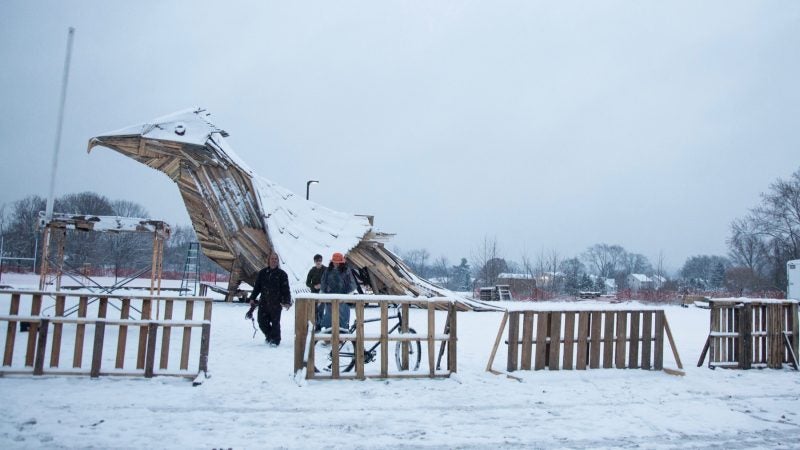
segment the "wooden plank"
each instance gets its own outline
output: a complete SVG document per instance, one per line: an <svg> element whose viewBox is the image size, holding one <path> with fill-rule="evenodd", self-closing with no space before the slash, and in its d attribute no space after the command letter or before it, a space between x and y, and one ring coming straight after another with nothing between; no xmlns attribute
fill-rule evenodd
<svg viewBox="0 0 800 450"><path fill-rule="evenodd" d="M145 365L146 347L148 330L146 325L138 326L138 339L137 358L136 369L144 369ZM141 320L146 320L150 319L151 305L151 300L143 298L140 316ZM185 302L185 307L194 302Z"/></svg>
<svg viewBox="0 0 800 450"><path fill-rule="evenodd" d="M388 377L388 364L389 354L388 350L389 346L388 337L388 302L380 302L380 316L381 321L380 326L380 347L381 363L380 365L381 377Z"/></svg>
<svg viewBox="0 0 800 450"><path fill-rule="evenodd" d="M768 333L768 347L769 351L768 358L768 368L778 369L782 368L784 356L783 351L784 348L782 332L783 327L782 314L782 305L778 304L770 304L768 307L768 323L767 327Z"/></svg>
<svg viewBox="0 0 800 450"><path fill-rule="evenodd" d="M365 379L364 366L364 309L364 303L359 301L356 305L356 352L356 377L359 379ZM404 316L406 321L408 320L408 316Z"/></svg>
<svg viewBox="0 0 800 450"><path fill-rule="evenodd" d="M663 310L655 312L655 331L654 354L654 370L663 370L663 358L664 336L664 329L665 315Z"/></svg>
<svg viewBox="0 0 800 450"><path fill-rule="evenodd" d="M588 359L588 349L589 321L590 317L588 312L582 311L578 313L578 346L576 354L576 370L585 370Z"/></svg>
<svg viewBox="0 0 800 450"><path fill-rule="evenodd" d="M718 343L718 357L720 361L725 362L729 362L727 352L727 338L719 336L721 337L717 337ZM719 309L719 326L718 330L721 332L727 332L727 315L729 308L728 306Z"/></svg>
<svg viewBox="0 0 800 450"><path fill-rule="evenodd" d="M335 379L339 377L340 373L340 364L339 351L341 344L339 337L340 332L339 325L340 318L339 309L339 300L332 300L331 303L331 357L332 355L331 377Z"/></svg>
<svg viewBox="0 0 800 450"><path fill-rule="evenodd" d="M521 370L531 370L531 365L533 345L533 325L534 311L525 311L523 314L523 329L522 338L521 361ZM509 348L512 344L512 341L509 341ZM514 342L513 345L517 345Z"/></svg>
<svg viewBox="0 0 800 450"><path fill-rule="evenodd" d="M101 322L95 323L95 332L91 366L90 377L95 378L99 377L101 367L104 337L105 323Z"/></svg>
<svg viewBox="0 0 800 450"><path fill-rule="evenodd" d="M309 307L315 307L316 302L312 300L298 299L295 304L295 311L294 356L294 365L293 370L295 374L303 368L304 352L307 344L306 340L308 332L308 321L311 320L315 324L315 319L310 318L308 312ZM309 355L306 377L308 378L309 372L314 372L314 354ZM314 345L310 346L313 350ZM164 333L167 333L165 328Z"/></svg>
<svg viewBox="0 0 800 450"><path fill-rule="evenodd" d="M455 303L451 302L449 306L449 313L450 321L448 345L448 371L455 374L457 371L457 311Z"/></svg>
<svg viewBox="0 0 800 450"><path fill-rule="evenodd" d="M202 327L200 354L199 364L198 371L202 372L207 374L208 370L208 358L210 346L210 324L204 324ZM313 364L310 370L312 372L314 371Z"/></svg>
<svg viewBox="0 0 800 450"><path fill-rule="evenodd" d="M501 341L503 333L505 330L506 323L508 322L509 313L506 310L503 314L499 328L496 337L495 343L490 354L490 357L487 363L486 370L487 371L491 372L495 369L492 368L495 357Z"/></svg>
<svg viewBox="0 0 800 450"><path fill-rule="evenodd" d="M518 367L518 354L519 322L520 312L509 312L509 318L507 346L508 349L507 354L507 371L510 372L516 371Z"/></svg>
<svg viewBox="0 0 800 450"><path fill-rule="evenodd" d="M613 368L613 360L614 324L615 312L611 311L606 311L604 314L604 325L603 348L603 368Z"/></svg>
<svg viewBox="0 0 800 450"><path fill-rule="evenodd" d="M546 364L547 354L547 348L546 343L548 335L548 323L550 314L547 312L537 311L536 335L535 356L534 370L543 370Z"/></svg>
<svg viewBox="0 0 800 450"><path fill-rule="evenodd" d="M561 318L562 312L557 311L549 313L550 319L549 323L550 325L550 343L548 364L549 370L559 370L561 339Z"/></svg>
<svg viewBox="0 0 800 450"><path fill-rule="evenodd" d="M211 321L212 316L212 312L213 302L207 301L208 302L204 302L204 309L203 320L210 321Z"/></svg>
<svg viewBox="0 0 800 450"><path fill-rule="evenodd" d="M119 325L118 341L115 365L115 369L122 369L124 366L124 360L126 348L128 327L124 325ZM120 319L128 319L130 314L130 299L123 299L120 314Z"/></svg>
<svg viewBox="0 0 800 450"><path fill-rule="evenodd" d="M709 328L711 332L719 332L719 311L721 306L715 303L711 303L710 318L710 323ZM716 337L710 336L709 360L709 367L712 367L712 363L718 362L718 353L719 341Z"/></svg>
<svg viewBox="0 0 800 450"><path fill-rule="evenodd" d="M638 368L639 364L640 332L640 321L641 313L638 311L631 311L630 320L631 325L630 330L629 352L628 359L628 368Z"/></svg>
<svg viewBox="0 0 800 450"><path fill-rule="evenodd" d="M52 348L51 350L50 367L58 367L60 360L60 352L61 348L63 324L61 323L54 323L53 328ZM65 303L66 299L64 295L57 295L55 301L55 317L63 317L65 310Z"/></svg>
<svg viewBox="0 0 800 450"><path fill-rule="evenodd" d="M797 303L789 305L789 315L791 319L788 328L792 333L791 338L791 345L794 355L800 356L800 324L797 322L800 322L800 318L798 316L799 311Z"/></svg>
<svg viewBox="0 0 800 450"><path fill-rule="evenodd" d="M616 311L616 331L615 354L615 367L619 369L626 367L626 349L627 327L627 321L628 311Z"/></svg>
<svg viewBox="0 0 800 450"><path fill-rule="evenodd" d="M33 366L35 354L37 333L39 324L37 320L36 322L30 322L28 330L28 337L27 348L25 358L25 366L28 367ZM32 294L31 316L38 316L41 311L42 298L41 294Z"/></svg>
<svg viewBox="0 0 800 450"><path fill-rule="evenodd" d="M154 373L155 357L156 350L155 352L158 325L153 322L148 325L148 335L145 362L145 372L144 374L145 378L152 378Z"/></svg>
<svg viewBox="0 0 800 450"><path fill-rule="evenodd" d="M645 370L650 370L652 366L651 356L652 342L652 333L653 311L643 311L642 324L642 347L641 368Z"/></svg>
<svg viewBox="0 0 800 450"><path fill-rule="evenodd" d="M740 326L738 331L739 349L739 367L742 369L750 369L752 366L753 351L752 338L753 312L752 304L744 304L740 310L739 314L741 315L739 323Z"/></svg>
<svg viewBox="0 0 800 450"><path fill-rule="evenodd" d="M12 366L13 360L13 356L16 333L17 323L16 321L9 321L7 324L7 330L3 362L3 366ZM19 312L20 294L12 294L9 313L10 316L17 316Z"/></svg>
<svg viewBox="0 0 800 450"><path fill-rule="evenodd" d="M598 311L591 312L590 333L590 345L589 349L590 353L589 367L593 369L600 367L600 351L601 335L602 313Z"/></svg>
<svg viewBox="0 0 800 450"><path fill-rule="evenodd" d="M85 324L78 324L76 327L75 345L73 357L73 368L81 368L85 333ZM78 314L78 318L86 318L88 307L88 297L84 296L79 297Z"/></svg>
<svg viewBox="0 0 800 450"><path fill-rule="evenodd" d="M37 376L43 374L45 356L46 350L47 338L49 326L49 319L44 318L39 322L36 352L34 364L33 375Z"/></svg>
<svg viewBox="0 0 800 450"><path fill-rule="evenodd" d="M761 345L760 352L761 355L760 362L768 364L768 335L761 335L760 338ZM768 310L766 305L762 305L758 308L761 310L760 316L761 322L760 331L763 332L768 333Z"/></svg>
<svg viewBox="0 0 800 450"><path fill-rule="evenodd" d="M180 361L180 370L188 370L188 366L191 342L191 335L192 327L183 327L182 340L182 347ZM188 300L185 304L185 312L184 316L185 320L192 320L193 316L194 302ZM147 318L150 319L150 309L148 305L147 312ZM143 307L142 315L144 320L145 312L145 308Z"/></svg>
<svg viewBox="0 0 800 450"><path fill-rule="evenodd" d="M432 378L435 374L435 342L434 338L435 334L435 305L432 303L428 303L428 353L429 373Z"/></svg>
<svg viewBox="0 0 800 450"><path fill-rule="evenodd" d="M573 368L575 325L575 317L576 313L573 311L566 311L564 314L564 346L562 368L565 370L572 370Z"/></svg>
<svg viewBox="0 0 800 450"><path fill-rule="evenodd" d="M166 369L168 368L171 334L172 327L168 325L164 325L162 329L162 337L161 352L159 366L160 369ZM173 316L174 300L165 300L164 320L170 321Z"/></svg>
<svg viewBox="0 0 800 450"><path fill-rule="evenodd" d="M734 346L735 339L731 337L726 338L727 348L726 347L727 355L727 360L732 362L737 361L738 355L734 351L735 344ZM737 309L733 307L728 309L727 322L727 332L735 332L734 324L735 322L734 317L737 313Z"/></svg>
<svg viewBox="0 0 800 450"><path fill-rule="evenodd" d="M666 333L669 343L673 353L674 358L679 369L684 369L676 346L674 341L668 321L666 317L664 317L664 329Z"/></svg>
<svg viewBox="0 0 800 450"><path fill-rule="evenodd" d="M701 352L701 354L697 363L697 367L699 367L702 365L707 353L709 350L711 342L712 337L709 335L706 340L703 348Z"/></svg>
<svg viewBox="0 0 800 450"><path fill-rule="evenodd" d="M406 303L401 305L401 314L402 318L401 329L401 334L409 334L409 311L410 305ZM409 370L409 355L410 343L405 342L401 344L401 370Z"/></svg>

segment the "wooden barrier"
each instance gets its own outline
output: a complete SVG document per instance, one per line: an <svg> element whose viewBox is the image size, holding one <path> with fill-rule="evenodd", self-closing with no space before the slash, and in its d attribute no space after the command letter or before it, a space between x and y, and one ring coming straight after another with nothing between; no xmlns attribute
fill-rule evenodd
<svg viewBox="0 0 800 450"><path fill-rule="evenodd" d="M200 383L199 374L207 375L212 299L207 297L172 297L128 294L93 296L83 293L0 290L0 298L10 296L9 315L0 315L0 322L7 322L2 366L0 374L67 375L89 375L93 377L112 375L153 377L163 375L190 377ZM192 351L192 332L193 328L200 328L201 342L193 347L199 352L198 371L189 371L188 366ZM27 343L17 342L17 323L29 323ZM170 343L171 327L181 327L183 331L181 346ZM176 370L169 367L171 347L179 352L180 369ZM164 318L153 318L153 303L165 303ZM184 320L172 319L174 304L180 304L184 311ZM202 319L194 319L194 303L202 303ZM84 351L89 347L91 358L88 368L84 363ZM20 315L21 304L30 305L30 315ZM61 353L65 348L72 352L72 358L61 358ZM24 357L15 363L15 355L24 350ZM155 355L160 352L160 365L155 368ZM77 312L75 317L65 316L65 310ZM136 355L126 353L133 342ZM118 311L119 317L109 317L109 311ZM49 365L45 367L46 353L50 351ZM90 332L89 343L86 339L87 326ZM162 342L157 342L160 329ZM63 363L69 363L72 367L63 367Z"/></svg>
<svg viewBox="0 0 800 450"><path fill-rule="evenodd" d="M407 296L365 295L301 294L295 297L295 354L294 369L296 374L305 368L305 379L421 378L447 377L457 371L457 309L455 300L441 297L427 299ZM328 333L318 333L314 330L316 306L330 304L333 324L339 323L339 303L348 303L355 311L355 324L345 333L335 326ZM415 306L426 311L427 325L424 331L415 332L409 324L409 306ZM321 342L329 344L324 354L330 358L329 368L321 369L314 365L320 349L315 348ZM444 334L435 334L436 310L447 310L447 316L444 322ZM427 354L427 370L422 370L411 363L411 355L420 359L422 354L414 354L424 348ZM390 343L396 343L394 356L399 367L396 371L389 369L389 359ZM365 320L365 306L378 305L378 317ZM375 322L379 324L378 333L365 333L365 322ZM380 359L378 371L368 371L364 366L374 359ZM398 311L397 315L389 316L390 305L394 305ZM345 364L345 373L342 369L342 361L351 357L352 364ZM398 318L399 322L390 329L389 319ZM446 369L441 369L441 362L446 356ZM440 345L437 357L436 345L438 341ZM370 349L368 343L373 343Z"/></svg>
<svg viewBox="0 0 800 450"><path fill-rule="evenodd" d="M493 367L495 357L507 324L508 331L506 343L508 347L506 366L508 373L520 370L581 370L601 368L638 368L646 370L663 370L674 375L684 373L663 367L663 349L665 332L678 368L683 368L663 310L596 310L550 311L529 309L505 312L487 366L487 371L499 374ZM522 323L520 334L520 318Z"/></svg>
<svg viewBox="0 0 800 450"><path fill-rule="evenodd" d="M782 368L784 363L790 364L798 371L798 345L800 341L800 334L798 330L798 302L793 300L745 299L708 299L710 310L710 331L697 365L701 367L708 354L708 367L713 369L717 367L745 369L756 368Z"/></svg>

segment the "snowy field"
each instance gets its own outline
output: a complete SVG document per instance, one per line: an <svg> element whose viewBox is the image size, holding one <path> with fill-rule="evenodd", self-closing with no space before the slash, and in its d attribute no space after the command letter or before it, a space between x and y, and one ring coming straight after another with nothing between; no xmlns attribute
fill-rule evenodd
<svg viewBox="0 0 800 450"><path fill-rule="evenodd" d="M640 370L613 370L515 372L522 382L484 372L501 318L501 313L459 313L458 375L448 379L424 380L312 381L299 386L293 379L293 309L282 316L283 342L279 348L269 348L244 317L247 308L240 304L214 303L209 367L212 377L196 388L184 378L114 378L6 376L0 379L0 448L419 448L800 448L800 373L789 370L712 370L694 367L708 332L708 310L667 306L666 311L687 375L682 377ZM35 278L4 274L2 283L23 286L35 285ZM422 313L412 312L411 326L420 329L426 325ZM506 346L501 346L494 368L503 369ZM665 349L665 367L676 367L668 345ZM0 314L8 312L9 297L0 295ZM580 305L607 306L604 302L586 301ZM558 303L548 302L543 307L558 308Z"/></svg>

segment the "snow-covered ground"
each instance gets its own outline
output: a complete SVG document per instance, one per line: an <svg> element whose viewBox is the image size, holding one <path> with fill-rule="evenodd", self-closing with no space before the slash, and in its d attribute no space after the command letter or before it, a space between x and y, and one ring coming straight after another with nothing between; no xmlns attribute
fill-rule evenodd
<svg viewBox="0 0 800 450"><path fill-rule="evenodd" d="M656 448L767 448L800 446L800 373L789 370L712 370L694 367L708 331L708 310L669 306L665 308L687 374L683 377L639 370L613 370L515 372L522 382L484 372L502 314L498 313L460 313L458 319L459 345L459 374L449 379L427 380L312 381L299 386L293 379L293 310L282 315L283 341L279 348L268 348L260 335L255 338L243 304L214 303L209 368L213 376L197 388L185 379L171 378L5 377L0 379L0 448L122 447L215 448L309 448L326 447L371 448L608 448L631 447ZM3 284L32 285L35 279L3 274ZM421 312L412 312L411 325L422 329L426 322ZM494 366L502 370L506 352L502 345ZM676 367L669 349L665 349L665 367ZM8 311L8 296L0 296L0 314ZM586 302L581 304L600 306L603 302Z"/></svg>

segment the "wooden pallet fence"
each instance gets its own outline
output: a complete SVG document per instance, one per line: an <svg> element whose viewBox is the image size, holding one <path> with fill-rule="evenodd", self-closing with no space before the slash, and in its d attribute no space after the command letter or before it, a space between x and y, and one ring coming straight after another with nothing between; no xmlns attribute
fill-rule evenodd
<svg viewBox="0 0 800 450"><path fill-rule="evenodd" d="M710 309L709 334L697 364L699 368L708 356L708 368L716 367L741 369L760 368L782 368L784 364L790 364L796 371L798 367L798 346L800 342L800 334L798 330L798 302L792 300L741 299L712 299L708 301Z"/></svg>
<svg viewBox="0 0 800 450"><path fill-rule="evenodd" d="M94 377L110 375L151 377L164 375L197 378L199 374L207 375L211 325L212 299L208 297L176 297L127 294L94 296L86 293L78 293L0 290L0 299L9 298L8 315L0 315L0 322L6 322L3 363L0 367L0 374L67 375L87 375ZM182 343L171 341L173 327L182 332ZM29 325L25 342L19 339L23 333L18 330L23 323ZM176 306L185 313L181 319L172 318ZM192 332L199 328L200 341L192 344ZM189 359L197 360L197 370L189 370ZM154 311L160 310L162 303L164 307L164 317L155 317Z"/></svg>
<svg viewBox="0 0 800 450"><path fill-rule="evenodd" d="M635 368L647 370L664 370L670 373L679 374L683 372L663 367L663 349L666 336L678 367L682 370L682 364L663 310L588 310L550 311L529 309L505 312L503 316L487 366L487 372L501 373L493 368L495 358L507 325L507 348L506 369L508 373L520 370L581 370L603 368Z"/></svg>
<svg viewBox="0 0 800 450"><path fill-rule="evenodd" d="M296 374L305 369L305 379L423 378L434 378L447 377L457 371L457 300L444 297L424 298L405 296L377 295L300 294L295 297L295 318L294 369ZM348 303L355 313L355 330L350 333L340 332L339 328L334 326L329 333L318 333L314 330L316 305L331 305L332 324L339 323L339 303ZM330 353L330 370L324 372L314 368L316 345L319 341L329 343L325 351ZM413 327L409 324L409 314L411 307L422 309L427 320L425 328L416 328L414 334L410 331ZM377 323L378 333L365 333L365 314L366 309L377 310L376 319L366 319ZM412 344L420 342L423 357L417 370L410 366L411 353L416 351ZM380 362L375 369L370 371L366 361L369 349L379 343L374 351ZM340 370L340 361L349 356L354 360L353 369L345 373ZM350 341L354 355L342 356L339 351L341 344ZM397 316L390 316L390 310L400 310L403 322L390 322ZM447 310L445 321L437 323L436 311ZM400 362L399 370L389 370L390 362L396 359ZM444 327L444 333L436 333L437 325ZM442 369L442 359L447 362Z"/></svg>

